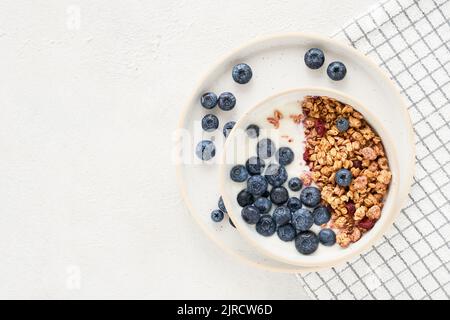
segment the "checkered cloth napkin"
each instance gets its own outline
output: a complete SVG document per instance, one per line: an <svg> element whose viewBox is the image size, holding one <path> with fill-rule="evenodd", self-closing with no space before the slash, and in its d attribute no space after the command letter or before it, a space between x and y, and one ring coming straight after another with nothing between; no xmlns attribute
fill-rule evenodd
<svg viewBox="0 0 450 320"><path fill-rule="evenodd" d="M449 248L450 230L450 124L450 0L390 0L384 1L364 15L350 23L336 35L372 58L389 73L409 103L409 109L415 132L417 153L414 183L407 204L388 234L368 252L342 266L325 271L298 276L299 280L312 298L319 299L450 299L450 252Z"/></svg>

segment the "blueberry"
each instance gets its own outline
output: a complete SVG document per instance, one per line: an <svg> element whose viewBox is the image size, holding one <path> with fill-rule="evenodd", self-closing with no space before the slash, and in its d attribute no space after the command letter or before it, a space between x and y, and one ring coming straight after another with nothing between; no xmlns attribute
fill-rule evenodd
<svg viewBox="0 0 450 320"><path fill-rule="evenodd" d="M331 215L329 209L325 206L318 206L313 212L314 222L316 225L320 225L325 224L331 219Z"/></svg>
<svg viewBox="0 0 450 320"><path fill-rule="evenodd" d="M241 215L244 221L248 224L256 224L260 218L260 214L258 209L254 206L252 205L248 205L241 210Z"/></svg>
<svg viewBox="0 0 450 320"><path fill-rule="evenodd" d="M223 220L224 216L224 212L220 210L216 210L218 209L211 211L211 219L215 222L219 222Z"/></svg>
<svg viewBox="0 0 450 320"><path fill-rule="evenodd" d="M260 197L256 199L254 203L254 206L259 210L260 214L265 214L270 212L272 206L272 202L268 199L264 197Z"/></svg>
<svg viewBox="0 0 450 320"><path fill-rule="evenodd" d="M267 237L272 235L275 233L276 229L276 224L273 218L269 215L262 215L259 220L256 224L256 231L260 234Z"/></svg>
<svg viewBox="0 0 450 320"><path fill-rule="evenodd" d="M225 93L221 93L219 97L218 104L219 108L225 111L227 111L231 110L235 107L236 103L236 99L234 95L232 93L228 92L223 92Z"/></svg>
<svg viewBox="0 0 450 320"><path fill-rule="evenodd" d="M249 138L255 138L259 137L259 133L260 129L257 125L253 124L251 124L246 128L246 132Z"/></svg>
<svg viewBox="0 0 450 320"><path fill-rule="evenodd" d="M212 159L215 155L216 152L214 143L212 141L208 140L202 140L197 144L196 149L196 153L197 157L203 160L208 160Z"/></svg>
<svg viewBox="0 0 450 320"><path fill-rule="evenodd" d="M279 238L283 241L287 242L291 241L295 238L296 234L296 231L292 224L285 224L285 225L278 227L277 232Z"/></svg>
<svg viewBox="0 0 450 320"><path fill-rule="evenodd" d="M344 187L345 187L349 186L352 180L352 172L347 169L343 168L343 169L338 170L335 176L335 180L338 185Z"/></svg>
<svg viewBox="0 0 450 320"><path fill-rule="evenodd" d="M318 235L320 243L326 246L331 246L335 244L336 242L336 236L335 232L331 229L322 229L319 233Z"/></svg>
<svg viewBox="0 0 450 320"><path fill-rule="evenodd" d="M219 209L225 213L227 213L227 211L223 201L222 196L220 196L218 203L218 205Z"/></svg>
<svg viewBox="0 0 450 320"><path fill-rule="evenodd" d="M315 187L306 187L301 191L300 198L302 202L305 206L311 207L315 207L316 206L320 203L321 197L321 193L319 189Z"/></svg>
<svg viewBox="0 0 450 320"><path fill-rule="evenodd" d="M250 157L246 162L246 168L250 175L257 175L261 174L265 166L265 163L261 158L257 157Z"/></svg>
<svg viewBox="0 0 450 320"><path fill-rule="evenodd" d="M248 177L248 173L245 166L241 165L234 165L230 171L230 177L233 181L238 182L244 182Z"/></svg>
<svg viewBox="0 0 450 320"><path fill-rule="evenodd" d="M228 136L230 132L233 128L236 122L234 121L230 121L226 123L223 128L223 134L225 137L229 137Z"/></svg>
<svg viewBox="0 0 450 320"><path fill-rule="evenodd" d="M212 109L213 108L217 105L218 99L216 94L211 92L207 92L201 96L201 104L204 108L208 109Z"/></svg>
<svg viewBox="0 0 450 320"><path fill-rule="evenodd" d="M279 205L286 203L289 197L289 195L287 189L283 187L275 187L271 190L270 195L270 199L274 204Z"/></svg>
<svg viewBox="0 0 450 320"><path fill-rule="evenodd" d="M275 152L275 145L271 139L265 138L264 138L257 143L257 154L260 158L265 159L270 158Z"/></svg>
<svg viewBox="0 0 450 320"><path fill-rule="evenodd" d="M311 69L318 69L324 64L325 58L323 51L317 48L311 48L305 53L304 60L305 64Z"/></svg>
<svg viewBox="0 0 450 320"><path fill-rule="evenodd" d="M270 164L265 171L265 176L269 184L275 187L281 186L287 180L288 176L285 167L277 164Z"/></svg>
<svg viewBox="0 0 450 320"><path fill-rule="evenodd" d="M240 63L240 64L235 65L232 70L232 76L235 82L239 83L240 84L244 84L248 83L251 79L253 74L252 75L252 70L249 65L248 65L244 63Z"/></svg>
<svg viewBox="0 0 450 320"><path fill-rule="evenodd" d="M254 203L254 199L253 195L246 190L244 189L239 192L237 196L237 200L238 204L242 207L253 204Z"/></svg>
<svg viewBox="0 0 450 320"><path fill-rule="evenodd" d="M230 217L229 220L228 219L230 225L234 228L236 228L235 224L233 222Z"/></svg>
<svg viewBox="0 0 450 320"><path fill-rule="evenodd" d="M267 192L268 185L267 181L263 176L259 175L255 175L250 177L247 181L247 191L254 195L255 196L261 196L266 190Z"/></svg>
<svg viewBox="0 0 450 320"><path fill-rule="evenodd" d="M292 217L292 213L291 212L287 207L283 206L279 206L274 210L273 215L272 215L277 225L280 226L290 222Z"/></svg>
<svg viewBox="0 0 450 320"><path fill-rule="evenodd" d="M215 130L219 127L219 121L217 117L215 115L211 114L206 114L202 119L201 123L203 130L208 131L206 132L211 132Z"/></svg>
<svg viewBox="0 0 450 320"><path fill-rule="evenodd" d="M317 236L314 232L310 231L306 231L299 233L295 239L295 246L296 248L301 254L308 255L316 251L318 247L319 243L319 240Z"/></svg>
<svg viewBox="0 0 450 320"><path fill-rule="evenodd" d="M303 184L302 180L296 177L294 177L290 179L288 183L288 187L293 191L298 191L302 188Z"/></svg>
<svg viewBox="0 0 450 320"><path fill-rule="evenodd" d="M336 120L336 125L337 129L341 132L344 132L348 130L349 128L349 122L347 118L346 118L341 117Z"/></svg>
<svg viewBox="0 0 450 320"><path fill-rule="evenodd" d="M285 166L291 164L294 159L294 152L288 147L280 147L276 153L275 157L279 164L283 165Z"/></svg>
<svg viewBox="0 0 450 320"><path fill-rule="evenodd" d="M346 69L345 65L341 62L336 61L331 63L330 64L327 69L327 73L330 78L335 81L338 81L343 79L346 75L347 70Z"/></svg>
<svg viewBox="0 0 450 320"><path fill-rule="evenodd" d="M296 211L302 207L302 204L300 199L296 197L292 197L290 198L289 198L286 205L291 211L291 212L295 212Z"/></svg>
<svg viewBox="0 0 450 320"><path fill-rule="evenodd" d="M312 226L314 222L312 213L309 210L305 209L299 209L293 213L292 216L292 223L297 230L300 231L304 231L309 230Z"/></svg>

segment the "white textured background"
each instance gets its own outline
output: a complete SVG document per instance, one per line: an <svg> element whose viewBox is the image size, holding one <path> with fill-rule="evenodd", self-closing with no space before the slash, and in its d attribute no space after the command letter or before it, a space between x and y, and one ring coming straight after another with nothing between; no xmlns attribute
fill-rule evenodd
<svg viewBox="0 0 450 320"><path fill-rule="evenodd" d="M175 181L174 167L170 164L171 134L177 123L180 111L194 84L214 61L230 50L257 36L284 31L310 31L331 34L353 17L366 10L378 0L360 0L210 1L157 0L141 1L98 0L94 1L36 0L1 0L0 5L0 298L301 298L306 296L293 275L275 274L251 268L219 251L196 226L181 201Z"/></svg>

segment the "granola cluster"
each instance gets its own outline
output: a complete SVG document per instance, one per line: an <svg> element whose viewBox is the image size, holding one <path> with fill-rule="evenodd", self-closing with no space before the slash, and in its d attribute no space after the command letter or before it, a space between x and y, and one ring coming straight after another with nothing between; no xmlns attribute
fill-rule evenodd
<svg viewBox="0 0 450 320"><path fill-rule="evenodd" d="M332 212L331 227L338 230L337 243L342 247L346 247L359 240L364 233L371 229L380 217L384 198L388 190L392 175L389 166L380 137L373 130L360 113L356 111L350 106L328 97L307 96L301 103L304 115L303 123L305 127L306 143L306 149L303 157L310 167L312 179L321 190L322 201L329 206ZM335 173L342 168L349 169L354 177L349 187L341 187L335 183ZM349 129L341 133L335 125L337 119L343 117L349 120Z"/></svg>

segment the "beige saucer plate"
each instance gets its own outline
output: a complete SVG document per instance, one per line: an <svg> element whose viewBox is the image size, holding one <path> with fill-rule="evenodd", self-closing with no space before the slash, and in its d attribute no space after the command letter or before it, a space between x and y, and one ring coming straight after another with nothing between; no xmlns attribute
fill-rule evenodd
<svg viewBox="0 0 450 320"><path fill-rule="evenodd" d="M217 201L220 194L219 185L219 164L223 147L222 125L227 121L240 119L249 109L270 96L295 88L320 87L338 91L364 103L365 107L373 113L386 130L387 135L391 136L398 154L399 172L399 189L397 202L402 205L407 198L414 173L415 154L413 131L406 104L396 87L386 74L371 60L353 48L327 37L302 33L291 33L260 38L232 52L215 64L194 89L193 93L187 102L180 118L179 129L190 134L190 142L192 149L201 139L214 139L218 150L216 157L209 164L197 164L194 159L177 163L177 175L182 197L195 220L211 239L217 243L221 249L253 265L274 271L289 272L304 272L317 270L325 267L301 267L269 258L244 239L238 231L230 226L226 220L220 223L213 223L210 218L210 211L217 207ZM218 93L228 91L233 92L237 99L236 107L231 111L225 112L215 108L210 112L218 116L221 127L215 132L206 134L201 132L200 119L210 111L200 107L199 98L206 90ZM326 57L326 64L337 59L345 63L348 71L347 76L343 81L335 82L327 78L325 66L318 70L310 70L303 64L303 55L310 47L318 47L324 50ZM245 85L235 84L231 77L231 68L238 62L245 62L252 66L254 75L251 81ZM176 140L177 154L183 153L181 140Z"/></svg>

